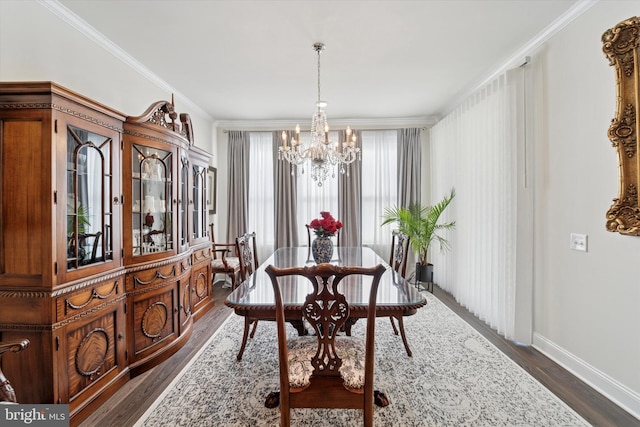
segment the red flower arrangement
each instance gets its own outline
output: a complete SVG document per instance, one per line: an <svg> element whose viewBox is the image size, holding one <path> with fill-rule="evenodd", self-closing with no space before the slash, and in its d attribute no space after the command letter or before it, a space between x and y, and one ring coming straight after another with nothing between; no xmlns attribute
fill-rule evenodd
<svg viewBox="0 0 640 427"><path fill-rule="evenodd" d="M337 231L343 227L343 224L339 221L333 218L333 216L329 212L324 211L320 212L322 218L318 219L313 219L309 225L310 229L314 229L314 233L319 237L327 237L334 236Z"/></svg>

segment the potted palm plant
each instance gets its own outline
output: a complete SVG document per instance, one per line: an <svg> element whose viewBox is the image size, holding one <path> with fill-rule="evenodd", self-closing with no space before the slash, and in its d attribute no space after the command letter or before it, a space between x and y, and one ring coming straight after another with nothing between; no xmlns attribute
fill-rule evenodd
<svg viewBox="0 0 640 427"><path fill-rule="evenodd" d="M391 223L397 223L399 231L409 236L412 248L418 259L416 266L415 276L417 281L433 283L433 266L429 261L428 257L431 244L437 240L441 250L449 250L449 242L439 234L440 231L455 228L455 221L440 223L440 216L449 205L455 196L455 189L452 189L449 195L445 196L440 202L432 206L422 206L418 204L412 204L407 207L394 207L385 209L383 225Z"/></svg>

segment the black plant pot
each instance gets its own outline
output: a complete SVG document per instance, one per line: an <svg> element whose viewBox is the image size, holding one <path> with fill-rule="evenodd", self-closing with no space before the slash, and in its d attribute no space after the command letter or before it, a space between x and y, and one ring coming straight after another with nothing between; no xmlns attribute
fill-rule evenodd
<svg viewBox="0 0 640 427"><path fill-rule="evenodd" d="M427 283L426 291L427 290L433 293L433 264L428 263L427 265L421 265L420 263L416 263L415 275L416 287L420 285L417 283Z"/></svg>

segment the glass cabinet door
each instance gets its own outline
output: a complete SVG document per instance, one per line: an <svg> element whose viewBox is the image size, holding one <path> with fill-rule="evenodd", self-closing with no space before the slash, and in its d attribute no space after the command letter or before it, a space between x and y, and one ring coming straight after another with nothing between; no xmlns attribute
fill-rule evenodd
<svg viewBox="0 0 640 427"><path fill-rule="evenodd" d="M179 187L180 195L178 203L179 205L180 225L178 233L179 237L180 252L185 251L188 247L188 219L187 210L189 199L189 160L185 153L183 152L180 163L180 183Z"/></svg>
<svg viewBox="0 0 640 427"><path fill-rule="evenodd" d="M193 200L192 215L193 231L192 240L195 241L207 237L207 221L208 219L206 209L206 180L207 168L199 165L193 165L192 172L193 172L192 183L192 194Z"/></svg>
<svg viewBox="0 0 640 427"><path fill-rule="evenodd" d="M114 259L113 238L114 213L111 201L114 189L114 167L112 155L114 142L113 138L68 125L67 129L66 176L67 193L66 208L67 270L73 270Z"/></svg>
<svg viewBox="0 0 640 427"><path fill-rule="evenodd" d="M172 227L172 156L171 152L142 145L133 144L132 169L132 220L133 256L139 256L172 250L174 246Z"/></svg>

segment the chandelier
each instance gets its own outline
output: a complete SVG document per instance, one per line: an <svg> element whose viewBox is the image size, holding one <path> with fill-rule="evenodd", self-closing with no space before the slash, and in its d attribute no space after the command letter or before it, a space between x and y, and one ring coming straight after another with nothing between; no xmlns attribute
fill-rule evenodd
<svg viewBox="0 0 640 427"><path fill-rule="evenodd" d="M360 149L356 145L356 134L347 126L345 142L331 141L329 137L329 127L324 109L328 104L322 101L320 95L320 55L325 46L319 42L312 45L317 53L317 70L318 76L317 89L318 95L315 112L312 117L309 143L300 140L300 126L296 125L294 137L288 142L287 133L282 131L282 144L279 148L279 159L285 160L291 164L291 173L294 174L294 166L301 166L301 173L304 173L304 163L309 161L311 168L311 178L321 187L329 173L334 177L336 168L343 174L348 171L348 165L361 158Z"/></svg>

